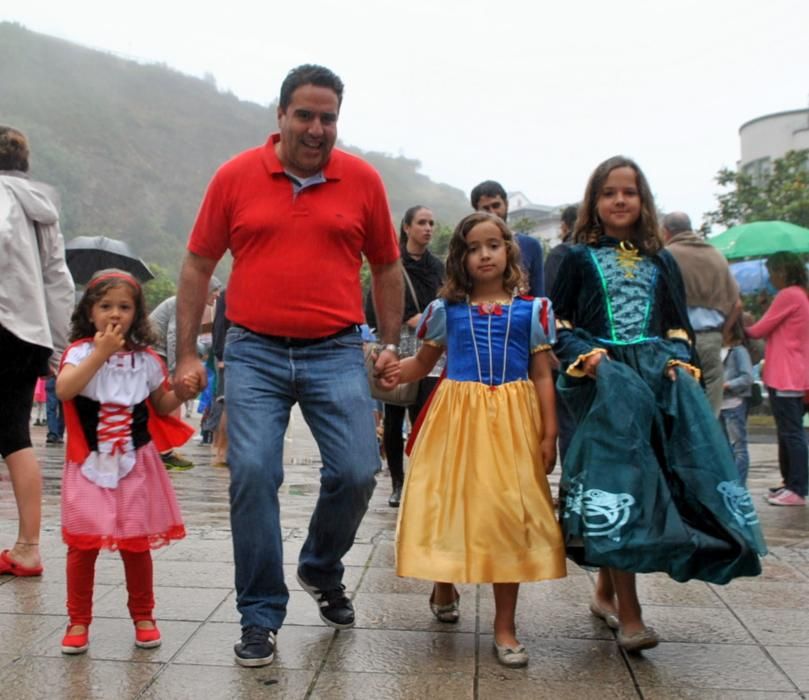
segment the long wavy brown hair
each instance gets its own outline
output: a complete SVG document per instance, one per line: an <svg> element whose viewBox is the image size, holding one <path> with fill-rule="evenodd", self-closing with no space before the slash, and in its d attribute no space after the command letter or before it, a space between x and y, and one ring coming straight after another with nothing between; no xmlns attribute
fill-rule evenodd
<svg viewBox="0 0 809 700"><path fill-rule="evenodd" d="M484 222L490 222L496 225L502 234L506 246L507 261L503 276L503 287L508 294L515 294L526 288L524 276L520 263L520 250L512 232L500 217L481 211L465 216L457 225L450 240L446 264L447 280L437 295L451 302L463 302L472 291L473 282L466 268L468 248L466 237L475 226Z"/></svg>
<svg viewBox="0 0 809 700"><path fill-rule="evenodd" d="M125 287L132 292L135 309L133 322L126 336L127 348L134 350L143 349L155 343L157 339L154 330L146 312L145 302L141 287L136 281L130 282L120 276L129 277L128 273L115 269L107 269L95 273L86 287L83 295L71 317L70 343L81 339L94 337L97 330L94 325L91 316L93 306L104 297L107 292L114 288ZM120 275L94 281L111 274Z"/></svg>
<svg viewBox="0 0 809 700"><path fill-rule="evenodd" d="M629 167L635 172L637 186L641 202L641 211L630 239L641 253L652 255L661 250L663 246L654 199L647 180L640 168L633 160L619 155L610 158L599 164L590 176L574 228L574 242L590 245L596 245L600 237L604 232L597 211L597 203L610 172L616 168Z"/></svg>

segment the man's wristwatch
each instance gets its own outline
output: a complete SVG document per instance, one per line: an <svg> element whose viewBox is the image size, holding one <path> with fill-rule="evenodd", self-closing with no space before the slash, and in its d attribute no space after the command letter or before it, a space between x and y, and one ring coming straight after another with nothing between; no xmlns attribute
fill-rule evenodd
<svg viewBox="0 0 809 700"><path fill-rule="evenodd" d="M376 354L379 354L384 351L388 351L393 352L398 358L400 351L399 346L395 344L384 344L378 343L375 347Z"/></svg>

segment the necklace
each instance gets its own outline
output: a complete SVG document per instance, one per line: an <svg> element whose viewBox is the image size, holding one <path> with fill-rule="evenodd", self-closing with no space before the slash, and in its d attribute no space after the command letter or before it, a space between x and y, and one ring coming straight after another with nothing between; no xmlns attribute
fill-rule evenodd
<svg viewBox="0 0 809 700"><path fill-rule="evenodd" d="M487 344L489 364L489 388L494 391L497 387L494 385L493 366L492 339L492 319L493 315L502 315L502 305L498 303L496 305L499 311L483 312L488 316L487 323ZM467 296L467 310L470 329L475 355L477 369L480 384L484 384L480 355L475 330L471 309L472 304ZM513 301L508 307L505 338L504 337L503 363L501 380L500 384L505 383L507 363L508 342L510 333L511 319L513 305Z"/></svg>

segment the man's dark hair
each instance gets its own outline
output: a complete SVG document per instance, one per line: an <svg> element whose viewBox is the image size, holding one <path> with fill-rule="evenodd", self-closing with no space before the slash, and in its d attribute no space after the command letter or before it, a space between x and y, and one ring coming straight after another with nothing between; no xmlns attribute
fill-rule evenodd
<svg viewBox="0 0 809 700"><path fill-rule="evenodd" d="M474 187L470 195L470 201L473 209L477 210L478 203L481 197L501 197L504 202L508 202L507 193L500 183L492 180L481 182L481 183Z"/></svg>
<svg viewBox="0 0 809 700"><path fill-rule="evenodd" d="M282 84L279 99L279 108L284 112L289 105L294 91L300 87L310 85L331 89L338 97L338 108L341 106L344 86L340 78L328 68L314 64L304 64L290 70Z"/></svg>
<svg viewBox="0 0 809 700"><path fill-rule="evenodd" d="M562 223L566 226L568 231L572 232L575 224L578 213L578 205L568 205L563 211L561 217Z"/></svg>
<svg viewBox="0 0 809 700"><path fill-rule="evenodd" d="M689 216L682 212L673 212L664 216L662 223L664 228L669 231L672 235L692 230L692 225Z"/></svg>

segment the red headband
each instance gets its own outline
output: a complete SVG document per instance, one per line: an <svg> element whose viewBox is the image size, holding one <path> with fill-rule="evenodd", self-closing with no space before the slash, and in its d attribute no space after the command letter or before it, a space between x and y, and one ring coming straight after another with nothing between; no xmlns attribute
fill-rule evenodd
<svg viewBox="0 0 809 700"><path fill-rule="evenodd" d="M141 288L139 283L134 276L122 271L116 271L107 273L95 278L91 279L86 286L87 290L91 288L102 281L112 279L114 278L123 280L131 284L139 291Z"/></svg>

